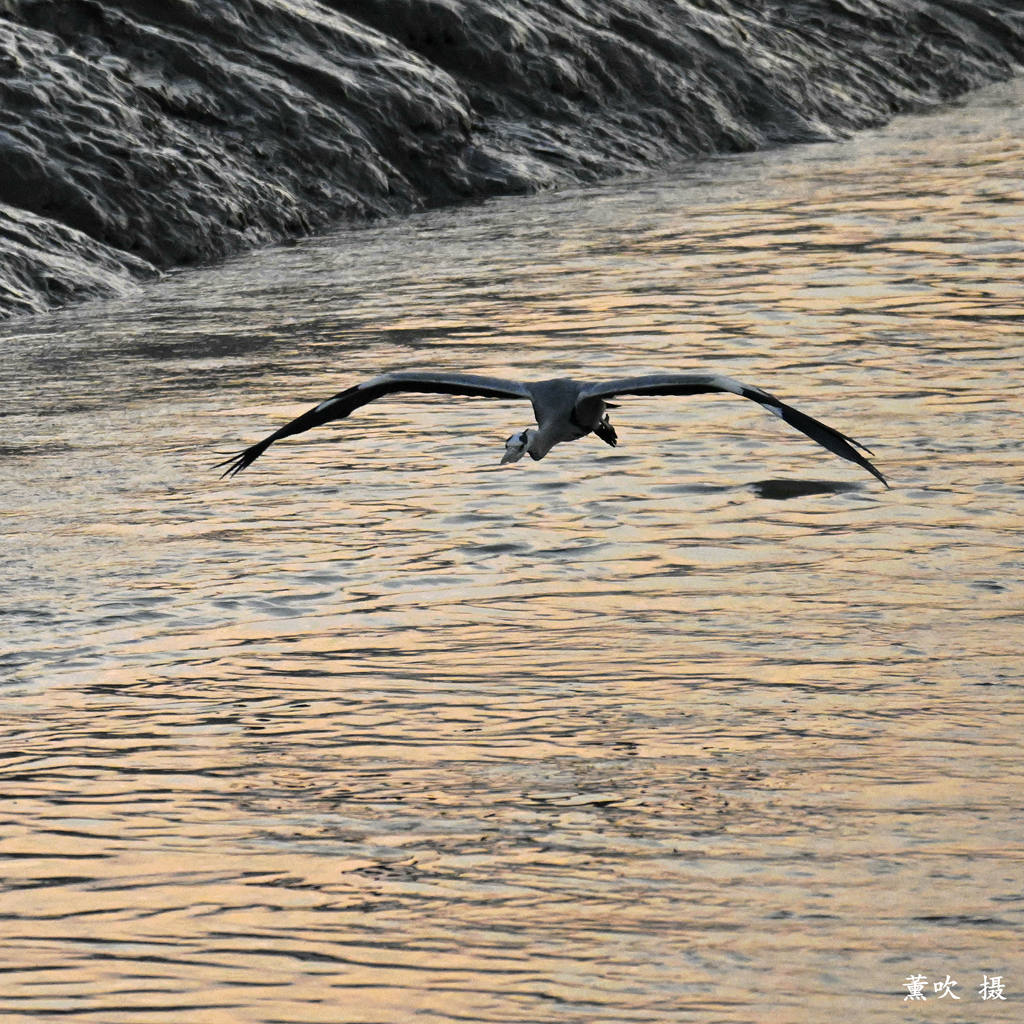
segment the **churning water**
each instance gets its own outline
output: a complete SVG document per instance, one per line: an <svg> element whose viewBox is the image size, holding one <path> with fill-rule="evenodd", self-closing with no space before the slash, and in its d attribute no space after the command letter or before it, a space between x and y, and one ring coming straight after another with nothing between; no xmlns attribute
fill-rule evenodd
<svg viewBox="0 0 1024 1024"><path fill-rule="evenodd" d="M169 278L132 303L97 304L3 327L3 589L0 1011L5 1021L166 1022L734 1022L1019 1020L1024 981L1022 686L1021 254L1024 249L1024 86L1017 82L851 141L717 160L652 179L429 213ZM764 387L873 447L891 492L746 402L726 397L620 401L617 450L590 438L557 448L543 463L498 468L505 436L532 421L526 404L397 397L276 447L238 478L221 482L210 466L326 396L384 369L431 367L534 378L709 368ZM926 1002L908 999L911 976L927 978ZM983 998L984 979L1001 978L1006 999ZM950 976L958 1002L931 987Z"/></svg>

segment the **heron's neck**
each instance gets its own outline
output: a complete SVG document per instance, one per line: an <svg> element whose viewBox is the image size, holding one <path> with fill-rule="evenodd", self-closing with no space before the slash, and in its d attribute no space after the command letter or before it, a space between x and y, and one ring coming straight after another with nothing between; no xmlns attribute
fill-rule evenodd
<svg viewBox="0 0 1024 1024"><path fill-rule="evenodd" d="M556 431L550 428L546 429L542 427L533 432L527 446L527 451L533 460L541 460L560 439Z"/></svg>

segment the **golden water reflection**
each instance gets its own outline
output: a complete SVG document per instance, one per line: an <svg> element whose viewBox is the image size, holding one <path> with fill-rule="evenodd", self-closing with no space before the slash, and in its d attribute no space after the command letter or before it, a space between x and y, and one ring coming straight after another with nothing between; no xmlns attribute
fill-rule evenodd
<svg viewBox="0 0 1024 1024"><path fill-rule="evenodd" d="M842 143L727 159L656 180L435 213L166 280L140 304L93 306L6 329L3 525L8 541L3 765L2 1018L101 1022L760 1021L900 1020L908 974L960 981L958 1013L990 1023L1020 1019L1021 957L1021 473L1019 447L1020 84ZM586 438L537 464L498 470L504 436L530 419L517 404L398 399L276 448L236 481L218 483L210 464L353 379L406 364L538 377L710 366L769 388L873 446L892 492L735 400L624 401L614 417L623 445L612 452ZM980 1002L982 974L1005 977L1007 1002Z"/></svg>

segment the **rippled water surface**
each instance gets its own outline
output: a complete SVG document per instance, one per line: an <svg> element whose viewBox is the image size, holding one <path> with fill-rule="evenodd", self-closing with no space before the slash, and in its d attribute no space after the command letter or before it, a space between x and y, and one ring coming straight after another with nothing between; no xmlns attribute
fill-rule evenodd
<svg viewBox="0 0 1024 1024"><path fill-rule="evenodd" d="M8 1021L165 1022L548 1022L1020 1020L1024 977L1022 690L1021 254L1024 249L1024 88L1019 82L847 142L713 161L662 178L437 212L169 278L132 303L95 305L3 328L3 586L0 1014ZM622 399L615 451L588 437L538 462L498 468L504 437L532 420L526 404L398 397L274 448L244 475L220 482L211 464L326 396L382 369L432 366L530 378L710 368L765 387L872 446L892 491L737 398ZM927 1002L903 1000L912 975L927 978ZM1005 1000L981 998L984 977L1003 978ZM932 990L948 974L960 1002Z"/></svg>

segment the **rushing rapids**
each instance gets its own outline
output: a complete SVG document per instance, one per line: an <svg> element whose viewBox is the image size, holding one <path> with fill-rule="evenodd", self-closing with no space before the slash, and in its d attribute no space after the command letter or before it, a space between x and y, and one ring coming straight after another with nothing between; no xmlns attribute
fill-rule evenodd
<svg viewBox="0 0 1024 1024"><path fill-rule="evenodd" d="M691 156L832 138L1014 73L1024 58L1024 14L1017 2L954 0L816 0L768 5L759 0L494 0L334 0L235 0L228 2L107 0L0 0L0 315L43 310L80 297L130 290L138 280L170 267L209 262L231 253L352 221L480 196L526 191L628 173Z"/></svg>

